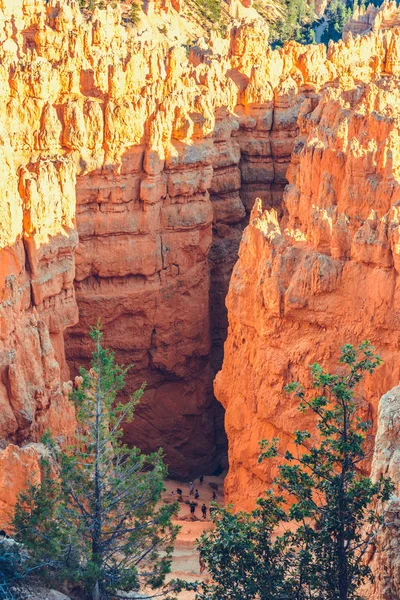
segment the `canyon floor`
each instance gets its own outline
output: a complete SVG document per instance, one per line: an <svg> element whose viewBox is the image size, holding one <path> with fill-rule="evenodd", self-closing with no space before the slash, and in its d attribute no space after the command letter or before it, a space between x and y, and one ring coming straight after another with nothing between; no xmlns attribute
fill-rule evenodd
<svg viewBox="0 0 400 600"><path fill-rule="evenodd" d="M199 490L198 506L196 507L195 516L200 520L191 522L189 505L185 503L189 501L189 484L172 480L166 481L166 491L163 496L164 500L176 499L176 489L180 488L183 492L183 503L181 503L178 517L174 522L182 527L176 541L171 573L169 579L179 578L189 582L204 580L208 578L207 571L200 575L200 569L198 553L195 547L195 542L204 531L211 529L213 525L209 517L209 509L212 498L213 489L209 484L211 483L218 486L216 492L218 505L224 505L224 475L216 476L205 476L204 482L200 485L199 480L194 480L195 488ZM178 596L180 600L194 600L195 592L183 592ZM201 506L204 501L207 507L207 518L203 521L201 513Z"/></svg>

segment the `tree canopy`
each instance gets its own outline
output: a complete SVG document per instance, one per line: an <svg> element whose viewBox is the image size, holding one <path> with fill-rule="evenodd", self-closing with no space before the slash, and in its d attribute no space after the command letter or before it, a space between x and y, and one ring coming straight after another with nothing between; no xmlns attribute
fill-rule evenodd
<svg viewBox="0 0 400 600"><path fill-rule="evenodd" d="M55 584L65 581L81 585L83 596L96 600L117 599L122 591L137 591L145 589L148 598L165 596L171 589L163 583L169 571L173 546L177 531L171 520L177 509L177 504L159 504L167 472L163 462L162 450L146 456L137 448L128 448L122 441L122 425L132 420L136 406L145 390L143 386L124 404L117 401L118 392L124 388L126 374L129 368L117 365L113 352L102 347L102 332L97 328L91 330L90 334L95 346L90 369L80 368L81 383L71 396L77 411L77 427L75 443L66 449L61 449L48 433L44 440L49 452L49 458L43 462L43 477L40 485L31 485L18 501L13 522L17 540L23 544L29 555L27 565Z"/></svg>

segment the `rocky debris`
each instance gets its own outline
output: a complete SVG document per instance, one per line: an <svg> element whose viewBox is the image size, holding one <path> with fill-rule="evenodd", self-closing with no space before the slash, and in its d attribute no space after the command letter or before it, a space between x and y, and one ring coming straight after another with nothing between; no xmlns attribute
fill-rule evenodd
<svg viewBox="0 0 400 600"><path fill-rule="evenodd" d="M58 591L54 590L49 590L41 587L34 589L30 589L26 596L30 600L70 600L70 598L64 594Z"/></svg>

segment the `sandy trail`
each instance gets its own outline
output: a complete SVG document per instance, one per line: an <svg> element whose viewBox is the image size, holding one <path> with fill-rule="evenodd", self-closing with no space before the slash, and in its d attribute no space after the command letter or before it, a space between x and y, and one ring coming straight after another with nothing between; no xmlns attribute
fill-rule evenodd
<svg viewBox="0 0 400 600"><path fill-rule="evenodd" d="M199 556L195 546L196 541L204 531L212 529L213 525L209 517L209 508L212 501L213 490L217 495L217 505L224 506L224 475L217 477L206 475L202 485L197 478L194 482L194 490L199 489L199 498L195 501L198 505L195 511L195 520L190 520L190 513L189 500L195 497L189 495L189 482L184 483L172 480L165 482L166 491L162 494L162 501L169 502L179 500L175 489L180 488L183 492L178 515L173 522L181 527L176 540L173 556L171 573L167 576L166 581L178 578L189 582L204 581L210 577L206 572L200 574ZM139 593L127 593L126 598L138 600L146 600L153 592L143 590ZM181 600L194 600L196 592L182 592L176 596ZM203 521L201 509L203 502L207 505L207 518ZM214 486L210 488L210 483Z"/></svg>
<svg viewBox="0 0 400 600"><path fill-rule="evenodd" d="M181 503L178 517L173 521L181 527L176 541L172 565L172 571L168 579L180 578L191 583L197 580L205 580L208 576L206 572L200 575L200 569L198 553L195 547L195 541L199 538L203 531L211 529L213 525L209 518L209 509L212 499L213 488L208 484L212 483L217 486L217 504L224 505L224 476L205 476L203 484L200 484L198 479L194 481L194 489L199 491L198 505L195 511L195 516L200 520L196 521L184 520L190 515L189 501L193 496L189 497L189 484L170 480L166 482L167 491L163 495L164 500L177 500L176 489L180 488L183 492L183 503ZM195 592L183 592L178 596L180 600L194 600ZM207 507L207 520L202 519L201 507L204 501Z"/></svg>

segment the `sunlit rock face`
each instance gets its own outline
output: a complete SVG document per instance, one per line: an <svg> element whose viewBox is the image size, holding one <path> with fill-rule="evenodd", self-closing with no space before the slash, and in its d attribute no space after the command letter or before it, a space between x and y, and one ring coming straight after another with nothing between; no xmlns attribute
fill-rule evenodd
<svg viewBox="0 0 400 600"><path fill-rule="evenodd" d="M359 34L364 35L372 32L377 33L377 32L398 27L400 23L400 12L396 2L392 0L390 1L385 0L381 5L377 6L371 3L366 7L356 7L350 20L344 25L343 34L345 39L350 32L353 36Z"/></svg>
<svg viewBox="0 0 400 600"><path fill-rule="evenodd" d="M116 350L118 360L133 364L128 379L127 394L146 380L148 389L134 424L126 432L127 441L148 450L163 446L173 474L182 476L215 469L224 445L220 410L212 395L211 346L209 309L210 283L208 256L212 242L212 223L222 223L227 232L246 217L240 194L239 143L230 141L231 132L240 129L233 111L240 91L227 75L230 40L215 42L225 57L222 65L212 49L208 61L195 49L190 61L182 43L174 6L151 7L152 21L144 17L138 32L121 25L119 10L97 11L87 21L75 2L37 1L3 2L0 13L2 97L2 164L1 297L2 325L1 432L4 443L37 441L49 425L56 436L67 438L73 431L73 414L62 383L70 378L66 355L73 372L91 356L88 328L102 318L106 344ZM161 11L169 13L167 33L161 36L157 26ZM241 236L238 227L228 244L234 256ZM225 288L230 274L221 273ZM244 47L236 55L247 54ZM220 209L214 217L214 204Z"/></svg>
<svg viewBox="0 0 400 600"><path fill-rule="evenodd" d="M289 446L292 431L313 426L309 418L298 413L295 400L284 394L283 386L292 380L308 381L308 366L316 361L331 369L337 362L340 344L357 344L366 339L373 343L385 362L374 375L365 382L366 413L375 423L379 397L399 381L400 373L398 325L400 319L399 274L399 228L398 205L400 198L399 155L398 148L400 95L395 70L397 35L388 34L372 35L329 48L327 61L309 62L308 81L315 80L311 64L317 64L322 79L331 68L339 70L351 61L356 83L346 74L342 76L343 89L329 85L304 101L298 112L298 134L287 173L288 185L283 196L282 217L274 210L264 210L262 203L256 203L241 242L238 261L232 275L227 300L229 327L222 369L215 379L215 394L226 409L225 423L229 446L229 472L226 482L227 498L241 508L250 508L258 495L272 479L276 471L274 465L258 465L259 441L264 438L280 437L283 447ZM305 58L299 60L304 68L307 64Z"/></svg>
<svg viewBox="0 0 400 600"><path fill-rule="evenodd" d="M126 440L149 450L163 445L172 474L184 477L216 468L224 449L221 409L212 396L212 377L220 367L227 325L224 301L244 224L255 198L262 197L266 206L279 206L296 131L296 110L308 92L300 90L301 71L288 86L285 82L298 60L300 46L292 45L280 52L269 49L266 24L245 22L236 25L225 39L212 38L209 45L202 41L188 52L182 45L185 31L178 11L168 3L151 7L152 17L144 15L137 31L122 25L118 9L96 10L90 19L83 15L75 2L27 0L19 4L3 1L1 14L2 141L3 165L2 240L3 353L3 433L5 441L21 443L37 440L49 424L56 435L67 437L73 430L73 417L62 383L91 357L88 328L102 318L106 344L115 349L118 360L131 365L126 391L127 395L145 380L148 388L134 423L126 430ZM168 14L166 32L159 34L160 14Z"/></svg>
<svg viewBox="0 0 400 600"><path fill-rule="evenodd" d="M24 154L21 140L4 129L2 133L1 223L0 278L0 438L1 449L11 442L18 444L39 440L46 429L51 429L55 438L62 442L70 441L75 429L74 411L68 399L70 385L65 383L69 373L65 357L63 331L79 319L73 283L74 279L74 253L78 239L74 227L75 197L75 171L69 159L41 157L30 161ZM13 444L0 451L0 527L7 527L11 509L19 493L28 480L36 481L40 474L37 446L21 449ZM12 124L12 99L6 108L2 103L8 126ZM26 103L34 112L41 99L27 98Z"/></svg>
<svg viewBox="0 0 400 600"><path fill-rule="evenodd" d="M212 394L212 380L221 365L227 326L225 298L242 233L256 198L262 199L255 217L268 225L251 225L246 232L229 299L232 332L238 323L237 349L229 335L225 365L217 383L217 395L228 408L227 425L231 463L228 491L246 507L266 478L253 467L257 441L280 427L288 433L295 417L281 396L279 410L268 408L258 421L257 405L265 406L287 371L286 349L293 345L293 373L302 375L318 336L307 333L321 321L321 354L325 357L326 339L337 321L359 304L349 299L344 311L338 298L325 306L326 296L342 288L345 266L349 264L347 295L374 293L374 307L362 310L377 322L385 319L386 306L394 307L395 281L389 297L385 277L395 277L395 243L387 250L380 238L393 228L382 221L396 197L395 84L399 64L398 39L391 31L325 47L290 43L280 50L270 50L266 25L245 19L233 25L225 39L214 36L190 48L184 46L188 29L180 13L181 2L150 3L137 30L121 24L119 9L96 10L88 19L74 1L4 0L0 5L1 196L0 264L1 330L0 429L4 444L36 443L47 426L62 440L73 435L74 416L67 398L70 385L64 384L92 354L87 330L101 318L107 345L114 349L119 361L132 365L125 391L129 394L146 379L147 390L133 424L126 428L126 440L148 450L163 446L172 475L186 477L215 469L223 452L222 414ZM1 460L20 461L22 482L31 465L27 457L17 458L8 451ZM263 252L272 266L262 282L256 278ZM238 283L237 272L244 260L250 263L249 279ZM347 184L363 206L347 202L344 180L348 168ZM383 392L393 384L389 366L379 381ZM386 326L359 327L374 340ZM249 313L234 316L234 293ZM260 301L259 287L271 277L274 284ZM294 290L287 308L281 298L288 287ZM265 393L252 384L255 368ZM273 348L277 355L265 363L263 353ZM374 261L387 261L379 272L379 287ZM393 328L385 346L395 348ZM293 327L286 335L285 313ZM283 204L281 196L288 180L290 185ZM303 290L303 273L312 273ZM374 277L361 285L370 270ZM264 218L265 209L277 211ZM239 373L244 378L234 390ZM264 336L267 322L272 335Z"/></svg>
<svg viewBox="0 0 400 600"><path fill-rule="evenodd" d="M70 162L62 158L51 160L42 157L35 162L18 163L18 136L12 136L17 146L11 146L11 136L3 131L2 220L1 234L3 247L0 251L0 358L0 403L1 407L0 434L2 441L22 442L39 438L46 428L51 427L55 436L69 437L74 432L74 414L67 397L69 388L62 383L68 374L64 350L63 331L78 320L78 312L73 284L74 276L74 251L77 244L77 237L73 224L75 175ZM36 99L31 99L32 107L36 105Z"/></svg>

